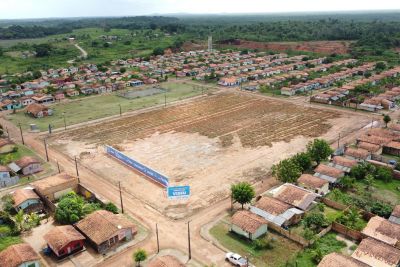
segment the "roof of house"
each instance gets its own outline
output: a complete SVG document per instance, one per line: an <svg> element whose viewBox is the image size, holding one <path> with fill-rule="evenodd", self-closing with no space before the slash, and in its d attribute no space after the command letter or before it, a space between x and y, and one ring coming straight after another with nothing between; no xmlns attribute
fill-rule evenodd
<svg viewBox="0 0 400 267"><path fill-rule="evenodd" d="M391 222L381 217L377 216L376 216L372 218L371 218L368 223L366 227L364 228L362 232L366 235L391 245L395 245L399 240L400 242L400 225Z"/></svg>
<svg viewBox="0 0 400 267"><path fill-rule="evenodd" d="M344 174L344 172L340 170L333 167L322 164L319 164L315 170L313 170L317 173L323 174L331 177L338 178L342 177Z"/></svg>
<svg viewBox="0 0 400 267"><path fill-rule="evenodd" d="M2 147L9 144L14 144L9 140L4 138L0 138L0 147Z"/></svg>
<svg viewBox="0 0 400 267"><path fill-rule="evenodd" d="M299 208L303 210L306 210L315 199L318 196L314 193L309 191L291 184L285 183L287 184L282 185L274 195L274 198L276 198L289 204Z"/></svg>
<svg viewBox="0 0 400 267"><path fill-rule="evenodd" d="M40 197L32 190L34 189L24 188L22 189L18 189L13 192L12 195L14 202L14 207L18 206L27 200L32 199L40 199Z"/></svg>
<svg viewBox="0 0 400 267"><path fill-rule="evenodd" d="M92 213L80 221L76 223L76 227L96 244L100 244L114 236L118 232L122 229L131 228L136 232L136 228L134 224L121 214L114 214L108 211L103 210L99 210Z"/></svg>
<svg viewBox="0 0 400 267"><path fill-rule="evenodd" d="M364 238L361 242L355 251L353 252L352 257L358 260L368 264L372 266L396 266L400 261L400 250L396 249L396 248L379 241L372 238Z"/></svg>
<svg viewBox="0 0 400 267"><path fill-rule="evenodd" d="M40 259L39 256L29 244L23 243L21 244L11 245L11 246L1 252L0 253L0 266L13 267L17 267L26 262L35 261Z"/></svg>
<svg viewBox="0 0 400 267"><path fill-rule="evenodd" d="M169 255L165 255L163 256L157 257L153 260L146 266L150 267L184 267L185 265L179 261L176 257Z"/></svg>
<svg viewBox="0 0 400 267"><path fill-rule="evenodd" d="M353 258L336 252L334 252L324 256L324 257L318 265L318 267L368 267L370 266Z"/></svg>
<svg viewBox="0 0 400 267"><path fill-rule="evenodd" d="M297 181L298 184L302 184L308 187L315 188L320 188L325 185L329 183L327 180L321 178L308 174L302 174L298 180Z"/></svg>
<svg viewBox="0 0 400 267"><path fill-rule="evenodd" d="M389 142L393 140L389 137L385 137L374 135L362 135L356 140L361 141L374 144L381 145L389 143Z"/></svg>
<svg viewBox="0 0 400 267"><path fill-rule="evenodd" d="M24 168L32 164L41 163L39 162L41 161L36 158L29 156L23 156L23 157L16 161L15 160L15 164L19 166L20 168Z"/></svg>
<svg viewBox="0 0 400 267"><path fill-rule="evenodd" d="M11 169L7 166L0 165L0 172L9 172L10 170Z"/></svg>
<svg viewBox="0 0 400 267"><path fill-rule="evenodd" d="M289 209L293 207L292 206L284 202L274 198L266 196L262 196L256 203L254 206L269 213L274 215L278 215L283 213Z"/></svg>
<svg viewBox="0 0 400 267"><path fill-rule="evenodd" d="M44 105L36 103L31 103L33 104L28 105L26 109L26 112L31 114L35 116L39 113L39 112L48 110L48 107Z"/></svg>
<svg viewBox="0 0 400 267"><path fill-rule="evenodd" d="M255 233L262 225L266 225L267 221L260 216L257 215L246 210L240 210L235 213L232 217L232 224L233 224L239 227L243 230L249 233Z"/></svg>
<svg viewBox="0 0 400 267"><path fill-rule="evenodd" d="M56 226L43 236L44 239L50 247L54 250L58 252L59 251L71 242L81 240L85 240L85 237L71 225L65 225L63 226Z"/></svg>
<svg viewBox="0 0 400 267"><path fill-rule="evenodd" d="M32 184L37 190L42 191L42 192L65 183L68 184L68 183L73 180L77 180L76 181L77 184L78 182L77 178L65 173L63 173L52 176L33 182Z"/></svg>
<svg viewBox="0 0 400 267"><path fill-rule="evenodd" d="M393 141L385 145L385 147L396 149L400 149L400 142Z"/></svg>
<svg viewBox="0 0 400 267"><path fill-rule="evenodd" d="M358 148L352 148L350 147L345 150L345 155L347 155L356 158L362 159L366 159L370 154L370 152L364 149Z"/></svg>
<svg viewBox="0 0 400 267"><path fill-rule="evenodd" d="M346 167L350 168L358 164L356 160L349 159L345 157L341 156L335 156L332 161L336 164Z"/></svg>
<svg viewBox="0 0 400 267"><path fill-rule="evenodd" d="M369 151L369 152L374 153L378 151L381 147L380 145L369 143L361 141L357 145L358 147Z"/></svg>

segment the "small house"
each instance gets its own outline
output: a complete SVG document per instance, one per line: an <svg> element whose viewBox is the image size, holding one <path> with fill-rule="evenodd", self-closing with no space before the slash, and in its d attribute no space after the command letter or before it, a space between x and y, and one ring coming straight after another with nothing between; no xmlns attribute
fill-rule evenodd
<svg viewBox="0 0 400 267"><path fill-rule="evenodd" d="M2 188L14 185L18 183L19 179L19 177L17 176L11 176L11 170L9 167L0 165L0 188Z"/></svg>
<svg viewBox="0 0 400 267"><path fill-rule="evenodd" d="M243 236L251 240L254 240L263 235L267 233L267 221L260 216L246 210L240 210L235 213L232 218L230 230L235 233L239 235Z"/></svg>
<svg viewBox="0 0 400 267"><path fill-rule="evenodd" d="M66 91L66 95L70 97L80 96L79 95L79 91L78 91L74 89L67 89Z"/></svg>
<svg viewBox="0 0 400 267"><path fill-rule="evenodd" d="M121 214L114 214L108 211L104 210L98 210L85 217L85 218L76 223L75 226L88 240L95 248L99 253L104 253L114 247L118 244L125 241L129 241L133 239L137 232L136 226L123 215Z"/></svg>
<svg viewBox="0 0 400 267"><path fill-rule="evenodd" d="M298 180L297 179L297 184L302 187L309 190L321 195L326 195L329 191L329 181L325 179L315 176L308 174L302 174Z"/></svg>
<svg viewBox="0 0 400 267"><path fill-rule="evenodd" d="M9 167L14 170L13 171L17 173L21 173L24 175L29 175L42 171L41 163L40 160L30 156L24 156L18 160L13 163L15 164L10 164ZM14 171L15 166L15 165L19 168L15 170Z"/></svg>
<svg viewBox="0 0 400 267"><path fill-rule="evenodd" d="M39 196L48 200L51 201L57 200L66 194L72 191L77 192L78 188L78 180L77 178L64 173L55 175L36 181L31 184L35 189Z"/></svg>
<svg viewBox="0 0 400 267"><path fill-rule="evenodd" d="M349 173L350 172L352 167L356 166L358 164L357 160L352 159L341 156L335 156L329 164L329 166L339 169L345 172L345 173Z"/></svg>
<svg viewBox="0 0 400 267"><path fill-rule="evenodd" d="M57 226L49 231L48 233L43 236L44 240L46 241L47 245L55 255L59 258L64 258L77 252L83 250L84 246L85 237L71 225L66 225L62 226Z"/></svg>
<svg viewBox="0 0 400 267"><path fill-rule="evenodd" d="M371 159L371 153L367 150L359 148L353 148L349 147L345 149L344 155L348 158L355 160L356 160L359 162L369 160Z"/></svg>
<svg viewBox="0 0 400 267"><path fill-rule="evenodd" d="M396 156L400 156L400 142L393 141L385 145L383 145L383 153Z"/></svg>
<svg viewBox="0 0 400 267"><path fill-rule="evenodd" d="M277 188L272 190L273 197L304 211L310 210L314 205L316 198L319 196L313 192L303 188L294 185L289 183L285 183Z"/></svg>
<svg viewBox="0 0 400 267"><path fill-rule="evenodd" d="M39 211L43 210L43 206L39 196L36 194L32 188L25 188L21 189L18 189L10 194L12 194L13 202L15 203L13 204L14 208L17 212L22 209L25 213L30 213Z"/></svg>
<svg viewBox="0 0 400 267"><path fill-rule="evenodd" d="M314 169L315 173L314 176L321 178L328 181L328 182L332 184L337 182L338 180L339 179L344 176L344 172L342 170L323 164L319 164L315 170Z"/></svg>
<svg viewBox="0 0 400 267"><path fill-rule="evenodd" d="M370 265L368 265L355 259L355 258L335 252L333 252L323 257L323 258L318 265L318 267L370 267Z"/></svg>
<svg viewBox="0 0 400 267"><path fill-rule="evenodd" d="M29 105L28 105L26 109L26 113L36 118L41 118L47 116L51 116L53 113L52 109L42 104L34 103Z"/></svg>
<svg viewBox="0 0 400 267"><path fill-rule="evenodd" d="M364 238L361 242L355 251L353 252L352 257L357 260L369 265L369 266L380 267L398 267L400 263L400 250L394 247L384 243L372 238Z"/></svg>
<svg viewBox="0 0 400 267"><path fill-rule="evenodd" d="M383 242L392 246L399 245L400 237L400 225L392 222L381 217L375 216L370 219L366 227L362 231L363 234L370 237Z"/></svg>
<svg viewBox="0 0 400 267"><path fill-rule="evenodd" d="M0 266L9 267L40 267L40 257L29 244L25 243L18 244L12 245L0 252Z"/></svg>

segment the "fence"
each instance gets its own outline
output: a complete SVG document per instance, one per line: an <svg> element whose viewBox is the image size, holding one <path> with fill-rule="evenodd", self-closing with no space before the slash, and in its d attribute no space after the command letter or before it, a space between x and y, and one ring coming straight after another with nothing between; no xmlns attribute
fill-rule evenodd
<svg viewBox="0 0 400 267"><path fill-rule="evenodd" d="M332 230L333 230L345 236L357 241L360 241L366 236L363 234L359 231L351 229L341 224L334 222L332 224Z"/></svg>
<svg viewBox="0 0 400 267"><path fill-rule="evenodd" d="M335 209L343 211L344 210L348 208L348 206L337 202L329 199L327 198L322 198L322 202L327 205L327 206L332 208Z"/></svg>

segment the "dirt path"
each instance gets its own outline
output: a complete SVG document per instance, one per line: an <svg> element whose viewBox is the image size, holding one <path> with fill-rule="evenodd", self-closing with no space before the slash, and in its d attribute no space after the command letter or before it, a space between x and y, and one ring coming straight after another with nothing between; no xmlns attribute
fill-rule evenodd
<svg viewBox="0 0 400 267"><path fill-rule="evenodd" d="M81 55L80 54L79 58L86 59L88 55L87 51L86 51L80 46L78 45L80 44L75 43L74 46L80 51ZM68 60L67 63L71 64L75 62L75 59L71 59L73 60Z"/></svg>

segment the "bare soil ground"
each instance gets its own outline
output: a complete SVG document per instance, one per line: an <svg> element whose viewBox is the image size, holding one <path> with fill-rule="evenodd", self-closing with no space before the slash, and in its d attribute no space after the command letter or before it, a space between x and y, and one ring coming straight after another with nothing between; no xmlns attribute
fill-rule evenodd
<svg viewBox="0 0 400 267"><path fill-rule="evenodd" d="M271 166L278 161L304 149L308 141L320 136L334 142L339 131L348 133L365 125L369 120L356 115L300 106L285 102L257 96L234 93L222 93L163 109L155 110L119 119L88 126L55 135L50 141L51 146L70 156L80 156L80 162L115 184L121 181L123 186L133 197L141 199L151 207L172 218L182 218L229 196L230 185L239 181L255 182L268 179ZM192 194L189 200L167 201L165 190L104 154L104 144L112 145L126 154L148 166L168 176L172 185L190 185Z"/></svg>
<svg viewBox="0 0 400 267"><path fill-rule="evenodd" d="M333 53L342 54L346 54L350 52L350 41L315 41L293 42L260 42L241 40L236 40L228 45L235 46L241 48L254 49L282 51L290 50L303 51L322 53L330 54Z"/></svg>

